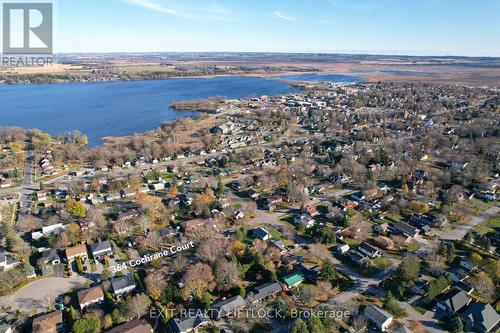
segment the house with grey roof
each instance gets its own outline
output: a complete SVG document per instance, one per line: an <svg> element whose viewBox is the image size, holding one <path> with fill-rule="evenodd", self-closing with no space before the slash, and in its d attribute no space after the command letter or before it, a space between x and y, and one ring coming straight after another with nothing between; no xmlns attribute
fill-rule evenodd
<svg viewBox="0 0 500 333"><path fill-rule="evenodd" d="M198 328L205 326L211 323L210 318L205 314L199 311L195 314L189 315L185 317L181 318L173 318L168 321L168 329L173 333L187 333L193 331Z"/></svg>
<svg viewBox="0 0 500 333"><path fill-rule="evenodd" d="M277 249L281 253L279 254L283 254L287 252L287 249L284 244L283 240L270 240L269 242L270 246L271 246Z"/></svg>
<svg viewBox="0 0 500 333"><path fill-rule="evenodd" d="M6 271L16 267L20 265L20 261L17 260L12 257L11 254L5 252L1 250L0 251L0 271Z"/></svg>
<svg viewBox="0 0 500 333"><path fill-rule="evenodd" d="M101 241L90 245L91 251L94 259L98 259L104 256L111 256L114 254L113 253L109 240L104 240L106 241Z"/></svg>
<svg viewBox="0 0 500 333"><path fill-rule="evenodd" d="M116 295L119 295L133 291L136 287L136 283L135 280L132 275L129 274L121 276L111 278L111 284L113 291Z"/></svg>
<svg viewBox="0 0 500 333"><path fill-rule="evenodd" d="M371 258L375 258L379 256L380 256L380 251L375 247L371 245L366 242L364 242L360 244L357 249L362 253L366 255Z"/></svg>
<svg viewBox="0 0 500 333"><path fill-rule="evenodd" d="M396 233L404 235L404 236L413 238L419 234L419 229L416 228L404 222L399 221L392 225L392 227Z"/></svg>
<svg viewBox="0 0 500 333"><path fill-rule="evenodd" d="M48 249L44 251L43 250L40 260L46 265L50 263L52 265L60 264L61 260L61 259L56 250L54 249Z"/></svg>
<svg viewBox="0 0 500 333"><path fill-rule="evenodd" d="M247 300L252 303L253 303L264 300L276 294L282 290L282 289L281 285L277 282L270 282L253 288L253 289L249 294L248 292Z"/></svg>
<svg viewBox="0 0 500 333"><path fill-rule="evenodd" d="M446 315L450 316L454 316L458 312L464 308L470 303L471 299L467 294L467 293L462 290L454 288L446 293L439 296L437 302L437 309L443 311Z"/></svg>
<svg viewBox="0 0 500 333"><path fill-rule="evenodd" d="M153 329L151 325L143 319L134 319L136 320L129 321L113 328L105 332L108 333L153 333Z"/></svg>
<svg viewBox="0 0 500 333"><path fill-rule="evenodd" d="M245 307L247 303L241 296L237 295L237 296L221 301L215 302L212 306L210 310L210 316L214 319L218 319L229 315Z"/></svg>
<svg viewBox="0 0 500 333"><path fill-rule="evenodd" d="M364 310L365 317L381 331L383 332L387 331L387 328L392 324L393 320L393 316L378 306L373 304L369 304Z"/></svg>
<svg viewBox="0 0 500 333"><path fill-rule="evenodd" d="M463 311L462 315L462 319L467 330L481 333L496 332L500 325L500 316L492 306L488 303L477 302L471 304Z"/></svg>
<svg viewBox="0 0 500 333"><path fill-rule="evenodd" d="M469 272L468 272L463 269L459 267L451 267L445 271L445 274L450 278L456 283L462 282L470 276Z"/></svg>

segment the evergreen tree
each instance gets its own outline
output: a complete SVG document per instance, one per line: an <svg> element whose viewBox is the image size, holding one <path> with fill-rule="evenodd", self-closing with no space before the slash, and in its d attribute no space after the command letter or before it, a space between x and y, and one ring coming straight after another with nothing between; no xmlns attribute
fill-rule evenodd
<svg viewBox="0 0 500 333"><path fill-rule="evenodd" d="M325 331L325 329L321 321L318 317L314 316L313 316L309 319L308 323L309 331L311 333L324 333Z"/></svg>
<svg viewBox="0 0 500 333"><path fill-rule="evenodd" d="M221 177L218 177L218 185L216 193L217 197L219 197L223 195L224 193L224 185L222 181Z"/></svg>
<svg viewBox="0 0 500 333"><path fill-rule="evenodd" d="M456 250L453 242L449 242L447 247L448 255L448 263L452 263L455 258L456 254Z"/></svg>
<svg viewBox="0 0 500 333"><path fill-rule="evenodd" d="M333 265L330 261L325 261L322 266L321 272L319 276L319 280L322 281L331 281L335 279L336 277L336 271Z"/></svg>
<svg viewBox="0 0 500 333"><path fill-rule="evenodd" d="M303 320L299 318L299 319L296 320L293 328L291 332L292 333L310 333L306 324Z"/></svg>

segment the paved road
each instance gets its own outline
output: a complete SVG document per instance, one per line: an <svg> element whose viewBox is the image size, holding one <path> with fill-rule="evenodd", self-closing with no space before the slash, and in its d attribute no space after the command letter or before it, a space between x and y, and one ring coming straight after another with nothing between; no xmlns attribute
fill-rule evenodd
<svg viewBox="0 0 500 333"><path fill-rule="evenodd" d="M421 238L418 240L421 246L416 253L419 254L424 254L428 251L430 251L438 247L441 240L446 240L450 241L455 240L461 240L471 229L480 224L488 222L489 219L500 212L500 206L496 205L491 207L478 216L473 216L468 222L463 224L457 225L455 229L445 232L437 230L435 232L436 238L433 240L425 240Z"/></svg>
<svg viewBox="0 0 500 333"><path fill-rule="evenodd" d="M87 283L91 281L81 276L75 274L73 277L67 278L50 277L37 280L29 284L12 295L0 297L0 306L10 313L18 310L22 312L29 313L35 312L37 313L45 311L49 303L53 305L53 304L58 295L66 293L75 289L81 288Z"/></svg>
<svg viewBox="0 0 500 333"><path fill-rule="evenodd" d="M478 225L486 222L492 217L500 212L500 206L493 206L478 216L474 216L466 223L457 226L456 228L449 232L440 234L439 237L445 240L455 240L462 239L466 235L468 231Z"/></svg>

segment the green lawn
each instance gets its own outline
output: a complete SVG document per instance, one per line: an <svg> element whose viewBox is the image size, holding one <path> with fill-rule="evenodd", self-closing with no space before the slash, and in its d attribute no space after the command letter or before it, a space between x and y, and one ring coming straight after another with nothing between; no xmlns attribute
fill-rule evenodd
<svg viewBox="0 0 500 333"><path fill-rule="evenodd" d="M374 259L373 258L372 262L375 266L381 269L386 269L392 266L392 262L388 259L383 257L378 257Z"/></svg>
<svg viewBox="0 0 500 333"><path fill-rule="evenodd" d="M259 226L265 229L271 234L272 238L272 239L277 240L282 239L282 235L281 232L280 232L273 227L269 225L265 224L262 224Z"/></svg>
<svg viewBox="0 0 500 333"><path fill-rule="evenodd" d="M500 218L494 218L490 220L489 225L494 228L500 228Z"/></svg>
<svg viewBox="0 0 500 333"><path fill-rule="evenodd" d="M351 247L358 247L361 242L362 241L358 239L354 239L345 237L343 240L345 243Z"/></svg>

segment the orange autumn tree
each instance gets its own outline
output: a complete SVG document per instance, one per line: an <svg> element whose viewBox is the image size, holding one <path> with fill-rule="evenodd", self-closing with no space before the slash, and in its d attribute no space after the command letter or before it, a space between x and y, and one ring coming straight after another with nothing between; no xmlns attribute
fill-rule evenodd
<svg viewBox="0 0 500 333"><path fill-rule="evenodd" d="M163 217L162 211L163 213L164 207L162 203L161 198L149 195L145 193L138 193L136 196L137 202L139 203L141 210L145 216L158 223L160 223Z"/></svg>
<svg viewBox="0 0 500 333"><path fill-rule="evenodd" d="M188 268L185 274L182 279L182 283L184 284L184 288L182 290L182 295L185 300L189 299L191 295L200 301L202 299L205 292L214 290L215 285L213 272L210 266L202 263L198 263Z"/></svg>

